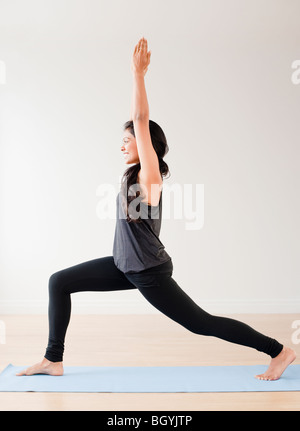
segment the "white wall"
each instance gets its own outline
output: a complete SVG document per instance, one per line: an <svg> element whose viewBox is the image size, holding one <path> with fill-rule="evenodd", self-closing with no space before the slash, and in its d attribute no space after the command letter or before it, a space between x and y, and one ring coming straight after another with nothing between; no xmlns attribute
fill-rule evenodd
<svg viewBox="0 0 300 431"><path fill-rule="evenodd" d="M291 81L293 61L300 59L299 1L269 0L187 0L183 1L165 0L44 0L2 0L0 4L0 62L7 75L0 86L0 258L0 313L47 313L48 279L53 272L94 258L111 255L115 219L102 220L97 216L98 188L106 182L118 188L119 177L125 169L120 150L123 123L129 119L132 85L130 60L135 45L141 36L147 38L152 55L146 82L151 118L160 124L167 136L170 152L166 159L173 174L166 184L204 184L204 224L202 229L187 231L185 219L163 221L161 238L173 260L175 281L201 306L212 312L296 312L300 310L299 281L299 113L300 85ZM113 293L83 293L74 295L74 312L99 312L142 313L155 311L137 291Z"/></svg>

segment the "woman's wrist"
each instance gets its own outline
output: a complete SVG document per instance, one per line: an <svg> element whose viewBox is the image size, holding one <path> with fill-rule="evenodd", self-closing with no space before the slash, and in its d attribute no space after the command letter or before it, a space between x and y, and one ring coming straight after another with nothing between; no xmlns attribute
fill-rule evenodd
<svg viewBox="0 0 300 431"><path fill-rule="evenodd" d="M145 73L144 72L140 72L134 71L133 73L133 77L144 77Z"/></svg>

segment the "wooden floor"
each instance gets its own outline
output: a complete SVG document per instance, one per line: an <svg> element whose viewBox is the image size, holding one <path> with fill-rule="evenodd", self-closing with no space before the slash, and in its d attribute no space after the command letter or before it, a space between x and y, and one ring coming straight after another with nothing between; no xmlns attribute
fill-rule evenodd
<svg viewBox="0 0 300 431"><path fill-rule="evenodd" d="M230 343L211 337L195 335L163 315L73 315L68 329L64 365L125 366L234 365L269 364L269 358L264 354L252 349ZM300 392L198 393L137 393L80 393L5 393L0 393L0 411L30 410L65 411L83 410L106 411L233 411L300 411ZM5 326L6 331L5 344L0 344L0 372L9 364L27 366L39 361L44 356L48 332L47 316L5 316L0 317ZM300 363L300 344L292 344L292 322L299 319L299 315L291 314L249 315L227 316L242 320L261 332L277 339L284 344L294 348L298 355L295 363Z"/></svg>

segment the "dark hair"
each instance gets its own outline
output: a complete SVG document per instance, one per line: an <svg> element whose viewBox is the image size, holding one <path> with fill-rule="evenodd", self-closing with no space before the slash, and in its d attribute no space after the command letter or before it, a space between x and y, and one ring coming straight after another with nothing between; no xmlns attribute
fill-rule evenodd
<svg viewBox="0 0 300 431"><path fill-rule="evenodd" d="M162 177L170 174L169 168L167 164L162 158L168 153L169 149L166 137L162 129L155 121L149 120L149 127L152 144L155 151L158 157L160 173ZM131 186L137 183L137 177L140 170L140 163L138 163L133 166L129 167L124 173L122 179L122 187L121 187L125 213L127 217L127 222L141 222L140 218L131 218L128 212L128 206L132 200L140 195L140 190L134 195L129 195L128 191ZM135 137L134 126L133 121L127 121L123 126L123 130L129 130L131 134ZM139 211L139 204L137 207L137 211Z"/></svg>

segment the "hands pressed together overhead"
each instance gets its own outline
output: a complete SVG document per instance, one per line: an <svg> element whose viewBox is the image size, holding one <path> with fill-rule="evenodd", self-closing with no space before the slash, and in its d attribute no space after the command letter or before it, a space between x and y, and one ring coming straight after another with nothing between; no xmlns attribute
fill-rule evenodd
<svg viewBox="0 0 300 431"><path fill-rule="evenodd" d="M148 69L150 62L151 51L148 52L147 40L143 38L141 38L135 47L134 52L132 57L131 68L132 72L137 74L141 74L145 75Z"/></svg>

